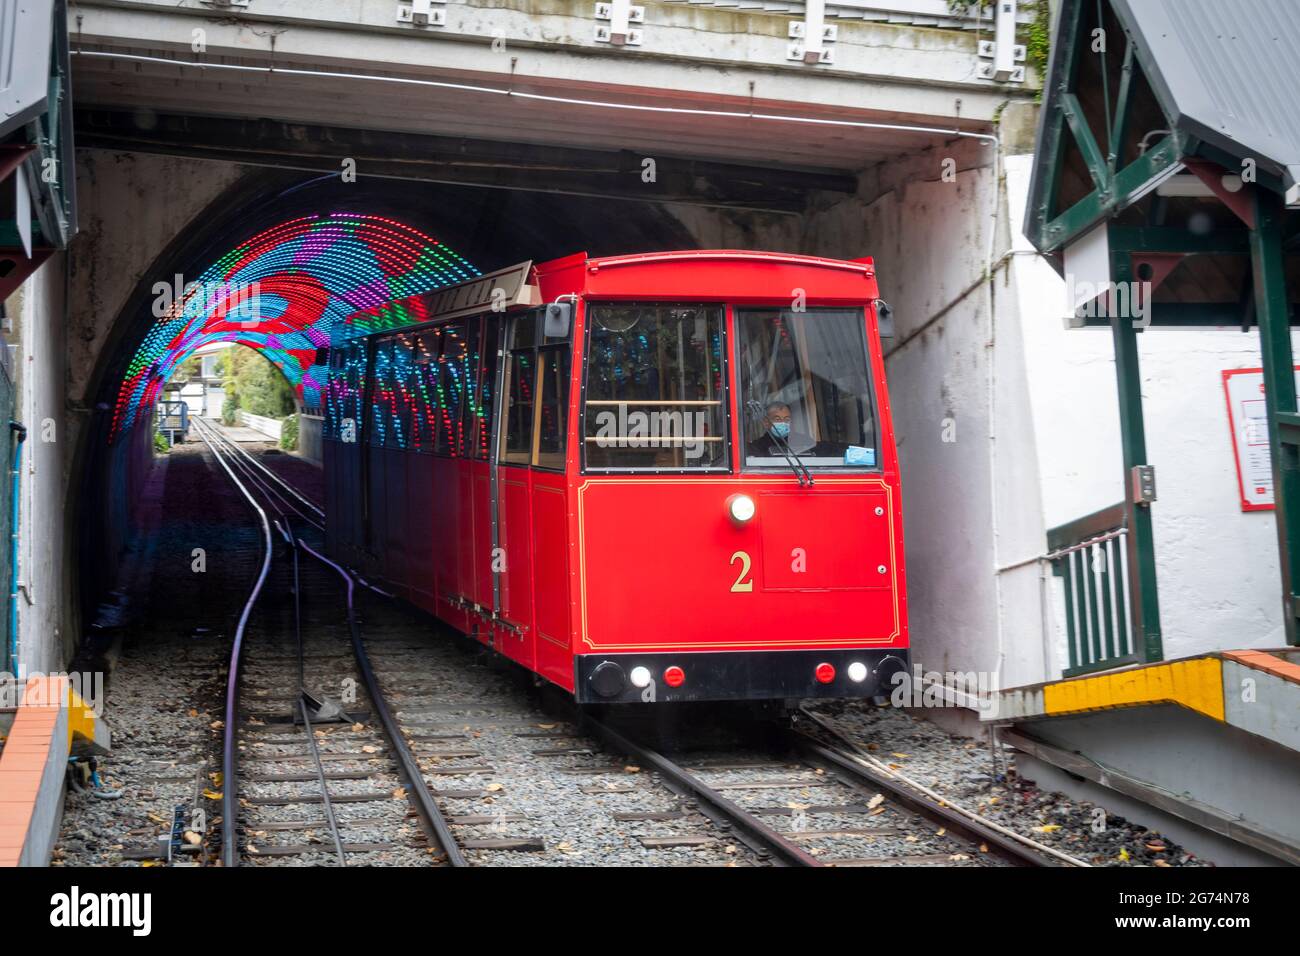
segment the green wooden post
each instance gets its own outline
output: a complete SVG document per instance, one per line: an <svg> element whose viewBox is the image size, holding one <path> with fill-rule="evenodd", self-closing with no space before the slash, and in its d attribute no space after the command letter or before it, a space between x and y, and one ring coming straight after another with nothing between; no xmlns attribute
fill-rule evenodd
<svg viewBox="0 0 1300 956"><path fill-rule="evenodd" d="M1268 429L1274 484L1275 512L1283 590L1283 618L1287 642L1295 646L1299 641L1296 624L1297 606L1295 592L1300 551L1300 419L1298 415L1282 244L1283 199L1277 194L1258 185L1253 190L1255 224L1249 235L1256 315L1260 333Z"/></svg>
<svg viewBox="0 0 1300 956"><path fill-rule="evenodd" d="M1049 94L1048 84L1057 82L1052 91L1060 95L1072 89L1079 60L1079 45L1076 41L1081 29L1083 0L1062 0L1058 34L1052 45L1049 76L1045 79L1043 129L1042 145L1034 158L1045 184L1040 191L1041 202L1037 211L1035 228L1036 244L1042 251L1051 239L1046 232L1046 226L1059 214L1055 199L1064 163L1064 134L1066 127L1065 115L1059 101Z"/></svg>
<svg viewBox="0 0 1300 956"><path fill-rule="evenodd" d="M1129 294L1130 314L1110 315L1115 353L1124 476L1128 577L1133 648L1142 661L1158 661L1163 659L1156 577L1151 505L1140 505L1134 502L1131 474L1136 466L1148 464L1146 450L1136 329L1134 323L1138 298ZM1118 287L1133 282L1131 256L1125 252L1113 256L1111 271L1113 281Z"/></svg>

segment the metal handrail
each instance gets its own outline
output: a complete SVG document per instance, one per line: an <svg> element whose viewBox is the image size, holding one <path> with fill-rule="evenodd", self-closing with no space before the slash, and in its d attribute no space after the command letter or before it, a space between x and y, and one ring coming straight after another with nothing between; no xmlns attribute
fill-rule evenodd
<svg viewBox="0 0 1300 956"><path fill-rule="evenodd" d="M1121 666L1139 659L1133 646L1136 636L1127 581L1130 573L1126 543L1129 530L1125 506L1122 502L1047 531L1049 550L1043 559L1052 565L1054 574L1062 579L1069 665L1062 670L1066 677Z"/></svg>

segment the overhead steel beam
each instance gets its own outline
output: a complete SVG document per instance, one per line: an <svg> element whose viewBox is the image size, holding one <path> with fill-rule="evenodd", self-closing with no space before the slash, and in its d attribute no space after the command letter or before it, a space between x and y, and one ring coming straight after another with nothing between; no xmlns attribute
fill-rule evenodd
<svg viewBox="0 0 1300 956"><path fill-rule="evenodd" d="M628 153L437 136L171 114L154 114L143 127L137 113L122 110L82 109L76 110L76 139L79 147L160 153L325 173L339 173L344 159L354 160L357 177L382 177L657 202L673 202L800 214L811 192L854 193L857 179L850 172L832 173L722 163L667 156L657 156L655 181L645 182L641 158Z"/></svg>

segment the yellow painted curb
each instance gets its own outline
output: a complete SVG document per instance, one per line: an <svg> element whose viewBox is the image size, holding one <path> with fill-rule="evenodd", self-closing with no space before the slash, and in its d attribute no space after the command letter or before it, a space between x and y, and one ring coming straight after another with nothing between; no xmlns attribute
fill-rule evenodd
<svg viewBox="0 0 1300 956"><path fill-rule="evenodd" d="M96 739L95 734L95 716L93 712L79 695L69 687L67 703L68 713L68 738L69 748L73 745L75 738L79 737L87 743L93 745Z"/></svg>
<svg viewBox="0 0 1300 956"><path fill-rule="evenodd" d="M1164 702L1175 703L1221 721L1225 719L1221 660L1215 656L1140 667L1114 673L1074 679L1047 685L1043 688L1044 714L1054 715Z"/></svg>

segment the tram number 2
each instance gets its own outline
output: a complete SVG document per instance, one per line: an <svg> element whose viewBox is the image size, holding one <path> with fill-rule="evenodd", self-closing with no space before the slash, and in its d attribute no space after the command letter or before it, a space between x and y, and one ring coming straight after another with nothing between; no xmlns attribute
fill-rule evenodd
<svg viewBox="0 0 1300 956"><path fill-rule="evenodd" d="M730 589L734 593L753 592L753 580L747 580L751 570L752 560L748 553L741 551L736 551L731 557L729 563L734 566L739 559L741 566L740 573Z"/></svg>

